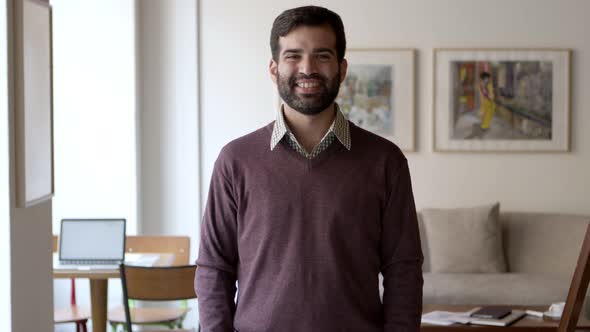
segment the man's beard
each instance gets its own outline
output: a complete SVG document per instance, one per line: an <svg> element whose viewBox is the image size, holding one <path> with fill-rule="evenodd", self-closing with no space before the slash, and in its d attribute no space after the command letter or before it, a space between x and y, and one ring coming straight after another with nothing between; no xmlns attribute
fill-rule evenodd
<svg viewBox="0 0 590 332"><path fill-rule="evenodd" d="M289 77L284 77L277 73L277 82L279 94L283 101L291 108L303 114L310 115L318 114L329 107L334 101L338 94L340 86L340 66L337 73L331 80L321 74L312 74L310 75L300 74ZM300 79L314 79L320 82L321 91L313 94L304 94L298 95L295 93L296 83Z"/></svg>

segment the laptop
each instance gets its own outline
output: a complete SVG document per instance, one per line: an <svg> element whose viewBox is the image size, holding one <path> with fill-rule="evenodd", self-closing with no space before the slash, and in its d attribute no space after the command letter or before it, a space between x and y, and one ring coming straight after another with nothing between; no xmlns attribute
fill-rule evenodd
<svg viewBox="0 0 590 332"><path fill-rule="evenodd" d="M54 263L54 268L59 269L100 270L107 270L118 269L120 263L124 262L125 252L125 227L126 223L125 219L62 219L59 240L58 261Z"/></svg>

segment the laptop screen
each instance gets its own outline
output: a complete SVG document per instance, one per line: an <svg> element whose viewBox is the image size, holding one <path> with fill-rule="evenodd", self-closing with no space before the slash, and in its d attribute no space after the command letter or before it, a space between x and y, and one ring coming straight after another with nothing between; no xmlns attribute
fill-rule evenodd
<svg viewBox="0 0 590 332"><path fill-rule="evenodd" d="M59 242L59 259L63 261L72 260L108 260L121 261L124 259L125 245L125 219L63 219L61 223L61 228Z"/></svg>

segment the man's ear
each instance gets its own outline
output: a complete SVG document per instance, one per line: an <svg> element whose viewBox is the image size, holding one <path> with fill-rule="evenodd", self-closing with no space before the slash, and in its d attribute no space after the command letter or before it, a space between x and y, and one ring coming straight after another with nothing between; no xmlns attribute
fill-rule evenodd
<svg viewBox="0 0 590 332"><path fill-rule="evenodd" d="M340 82L342 83L344 80L346 76L348 64L346 59L343 59L340 65Z"/></svg>
<svg viewBox="0 0 590 332"><path fill-rule="evenodd" d="M277 84L278 76L278 66L277 62L273 59L271 58L269 66L269 71L272 81L276 84Z"/></svg>

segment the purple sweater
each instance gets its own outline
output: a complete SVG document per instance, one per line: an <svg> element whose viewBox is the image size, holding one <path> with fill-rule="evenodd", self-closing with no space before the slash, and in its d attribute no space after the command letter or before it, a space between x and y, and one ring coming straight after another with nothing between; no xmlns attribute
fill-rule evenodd
<svg viewBox="0 0 590 332"><path fill-rule="evenodd" d="M279 144L272 152L269 146L273 127L273 123L234 141L223 148L215 164L201 230L201 240L194 287L198 296L200 320L203 332L310 332L315 331L394 332L415 332L419 330L422 300L422 256L415 208L407 162L400 150L392 143L350 123L352 145L350 152L336 140L316 158L308 160L285 144ZM378 272L384 275L383 303L379 297ZM235 304L236 282L239 289Z"/></svg>

